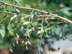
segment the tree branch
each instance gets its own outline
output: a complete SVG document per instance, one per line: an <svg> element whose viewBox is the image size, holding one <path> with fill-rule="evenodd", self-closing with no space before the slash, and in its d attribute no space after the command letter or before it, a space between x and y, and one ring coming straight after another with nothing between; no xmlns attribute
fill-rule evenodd
<svg viewBox="0 0 72 54"><path fill-rule="evenodd" d="M47 14L48 14L48 12L36 9L32 8L29 8L17 6L12 4L8 4L3 2L0 2L1 3L3 3L5 5L16 7L21 9L25 9L32 10L40 12Z"/></svg>
<svg viewBox="0 0 72 54"><path fill-rule="evenodd" d="M66 23L68 22L49 22L52 24L61 24Z"/></svg>
<svg viewBox="0 0 72 54"><path fill-rule="evenodd" d="M72 21L66 18L53 14L49 14L51 15L38 15L35 17L52 17L57 18L63 20L72 24ZM17 15L20 16L27 16L26 14L22 15ZM28 15L28 17L29 16L31 15Z"/></svg>
<svg viewBox="0 0 72 54"><path fill-rule="evenodd" d="M0 12L4 13L13 14L14 15L16 13L13 13L5 11L0 11Z"/></svg>
<svg viewBox="0 0 72 54"><path fill-rule="evenodd" d="M72 24L72 21L66 18L59 16L55 14L52 14L48 15L38 15L34 17L52 17L60 19ZM8 12L4 11L0 11L1 12L5 13L12 14L14 15L15 13ZM32 16L30 15L22 14L18 14L18 16Z"/></svg>

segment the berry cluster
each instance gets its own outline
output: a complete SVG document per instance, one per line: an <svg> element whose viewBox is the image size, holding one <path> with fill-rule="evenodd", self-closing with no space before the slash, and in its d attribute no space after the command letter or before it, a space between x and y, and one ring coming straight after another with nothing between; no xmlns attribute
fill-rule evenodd
<svg viewBox="0 0 72 54"><path fill-rule="evenodd" d="M40 33L37 34L37 33L34 34L34 36L38 37L36 39L38 39L41 42L39 44L36 45L36 48L38 48L39 49L40 48L40 50L39 51L40 53L43 53L43 49L39 47L42 46L43 47L47 43L49 44L53 42L53 39L55 36L54 32L51 32L50 28L49 30L46 30L46 28L48 28L49 23L48 20L41 19L39 22L38 21L36 23L34 21L31 21L29 20L29 23L25 25L22 24L26 22L21 22L20 19L18 18L19 20L17 20L17 18L15 18L16 19L11 21L11 23L12 24L10 28L7 28L6 31L8 32L9 30L11 28L13 30L14 34L18 34L16 35L17 36L17 39L14 39L13 42L11 43L13 47L16 47L17 44L20 44L25 46L25 50L29 50L29 46L31 46L32 45L30 41L30 39L32 39L31 35L32 36L33 32L37 31L36 32L39 32L40 31ZM51 45L49 45L49 50L51 50L52 47L51 47ZM15 9L12 10L13 13L15 13L16 11ZM34 13L34 16L37 16L37 12ZM14 51L11 48L9 49L12 52ZM58 28L58 25L55 26L55 28ZM63 40L65 40L65 37L63 37ZM58 47L58 50L60 50L60 47ZM27 22L28 20L23 19ZM49 40L49 41L46 41ZM16 22L14 23L14 22ZM43 20L44 20L44 21ZM11 27L12 27L12 28ZM35 35L36 34L36 35Z"/></svg>

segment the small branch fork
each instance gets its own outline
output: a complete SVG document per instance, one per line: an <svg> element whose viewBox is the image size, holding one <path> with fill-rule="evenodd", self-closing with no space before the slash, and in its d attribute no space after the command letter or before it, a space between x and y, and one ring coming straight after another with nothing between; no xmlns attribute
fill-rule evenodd
<svg viewBox="0 0 72 54"><path fill-rule="evenodd" d="M52 14L48 15L38 15L34 17L52 17L60 19L72 24L72 21L66 18L59 16L55 14ZM1 3L4 5L6 5L16 7L21 9L25 9L37 11L45 14L48 14L48 12L39 10L38 9L30 8L22 7L11 4L3 3L5 2L0 2ZM5 13L12 14L14 15L15 13L8 12L4 11L0 11L1 12ZM25 14L18 14L18 16L28 16ZM32 15L27 15L30 16Z"/></svg>

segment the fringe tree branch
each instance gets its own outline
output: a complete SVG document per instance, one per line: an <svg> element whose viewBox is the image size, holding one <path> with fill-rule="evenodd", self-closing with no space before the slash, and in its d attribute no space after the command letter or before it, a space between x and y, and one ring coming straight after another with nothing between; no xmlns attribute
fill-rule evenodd
<svg viewBox="0 0 72 54"><path fill-rule="evenodd" d="M38 15L34 17L52 17L60 19L72 24L72 21L66 18L59 16L55 14L52 14L48 15ZM18 14L18 16L32 16L30 15L22 14ZM15 13L8 12L2 11L0 11L0 12L12 14L14 15Z"/></svg>
<svg viewBox="0 0 72 54"><path fill-rule="evenodd" d="M48 12L39 10L38 9L30 8L22 7L11 4L4 3L5 2L0 2L1 3L3 3L5 5L7 5L19 8L23 9L34 10L40 12L47 14L48 14ZM61 19L66 21L72 24L72 20L71 22L70 20L60 16L58 16L54 14L50 15L38 15L35 17L44 17L42 16L47 17L53 17Z"/></svg>
<svg viewBox="0 0 72 54"><path fill-rule="evenodd" d="M66 18L53 14L49 14L51 15L38 15L35 17L52 17L57 18L63 20L72 24L72 21ZM20 16L26 16L26 14L22 15L17 15ZM29 14L28 16L30 16Z"/></svg>
<svg viewBox="0 0 72 54"><path fill-rule="evenodd" d="M66 23L68 22L49 22L52 24L61 24Z"/></svg>
<svg viewBox="0 0 72 54"><path fill-rule="evenodd" d="M3 5L6 5L16 7L21 9L25 9L32 10L40 12L47 14L48 14L48 12L39 10L38 9L30 8L22 7L11 4L9 4L2 2L0 2L1 3L3 3Z"/></svg>
<svg viewBox="0 0 72 54"><path fill-rule="evenodd" d="M13 13L5 11L0 11L0 12L5 13L11 14L14 15L16 13Z"/></svg>

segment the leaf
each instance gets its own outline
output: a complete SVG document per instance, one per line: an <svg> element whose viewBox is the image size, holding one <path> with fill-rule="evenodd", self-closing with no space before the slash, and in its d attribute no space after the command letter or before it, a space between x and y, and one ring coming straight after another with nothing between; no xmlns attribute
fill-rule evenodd
<svg viewBox="0 0 72 54"><path fill-rule="evenodd" d="M30 29L29 28L28 33L32 31L32 29Z"/></svg>
<svg viewBox="0 0 72 54"><path fill-rule="evenodd" d="M3 18L0 22L2 22L8 18L9 16L7 14L7 16Z"/></svg>
<svg viewBox="0 0 72 54"><path fill-rule="evenodd" d="M5 35L5 30L3 25L1 30L0 28L0 33L2 37L2 39Z"/></svg>
<svg viewBox="0 0 72 54"><path fill-rule="evenodd" d="M41 32L42 31L38 31L37 34L40 34Z"/></svg>
<svg viewBox="0 0 72 54"><path fill-rule="evenodd" d="M72 27L72 24L69 25Z"/></svg>
<svg viewBox="0 0 72 54"><path fill-rule="evenodd" d="M66 36L67 38L72 37L72 33L71 35Z"/></svg>
<svg viewBox="0 0 72 54"><path fill-rule="evenodd" d="M19 38L19 36L16 32L17 38Z"/></svg>
<svg viewBox="0 0 72 54"><path fill-rule="evenodd" d="M10 20L12 20L17 17L16 13L13 17L12 16Z"/></svg>
<svg viewBox="0 0 72 54"><path fill-rule="evenodd" d="M63 8L58 11L60 11L71 10L72 10L72 7L65 7L67 8Z"/></svg>
<svg viewBox="0 0 72 54"><path fill-rule="evenodd" d="M28 21L29 22L24 22L23 25L26 25L30 22Z"/></svg>
<svg viewBox="0 0 72 54"><path fill-rule="evenodd" d="M21 12L17 9L16 10L17 12Z"/></svg>
<svg viewBox="0 0 72 54"><path fill-rule="evenodd" d="M31 16L26 16L25 15L24 20L30 17Z"/></svg>
<svg viewBox="0 0 72 54"><path fill-rule="evenodd" d="M35 17L33 16L35 15L31 15L31 18Z"/></svg>
<svg viewBox="0 0 72 54"><path fill-rule="evenodd" d="M46 28L45 31L52 29L50 28Z"/></svg>
<svg viewBox="0 0 72 54"><path fill-rule="evenodd" d="M7 6L6 9L7 11L12 12L13 7L11 6Z"/></svg>
<svg viewBox="0 0 72 54"><path fill-rule="evenodd" d="M4 16L3 13L0 13L0 20L2 20Z"/></svg>

